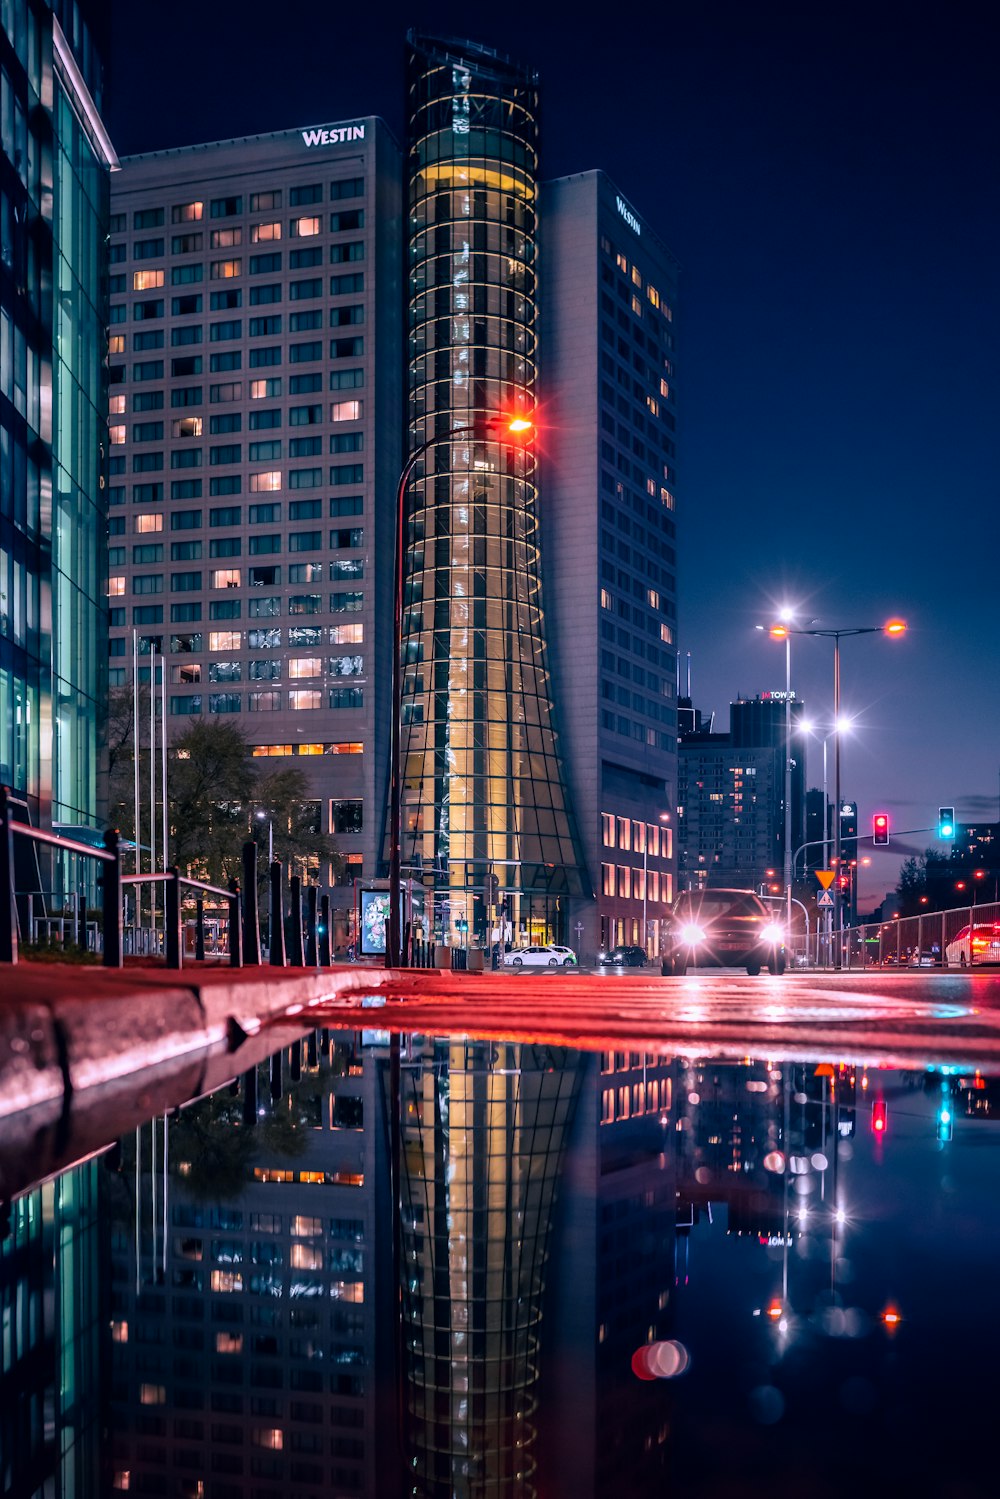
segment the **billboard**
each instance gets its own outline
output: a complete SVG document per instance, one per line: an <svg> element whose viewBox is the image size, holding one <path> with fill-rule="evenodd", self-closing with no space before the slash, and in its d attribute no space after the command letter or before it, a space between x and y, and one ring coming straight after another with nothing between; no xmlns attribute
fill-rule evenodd
<svg viewBox="0 0 1000 1499"><path fill-rule="evenodd" d="M362 889L359 893L359 951L362 956L385 955L389 907L389 891L369 890Z"/></svg>

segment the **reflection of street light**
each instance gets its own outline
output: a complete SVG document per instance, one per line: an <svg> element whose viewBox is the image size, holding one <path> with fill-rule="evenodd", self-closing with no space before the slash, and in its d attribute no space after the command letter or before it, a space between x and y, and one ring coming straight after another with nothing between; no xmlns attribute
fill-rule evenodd
<svg viewBox="0 0 1000 1499"><path fill-rule="evenodd" d="M893 618L879 626L833 629L805 627L796 629L783 624L772 625L770 633L775 638L783 638L789 634L814 636L834 639L834 691L833 716L835 725L840 723L840 709L841 686L840 671L840 639L844 637L873 633L880 633L893 638L901 636L907 629L904 620ZM841 858L840 819L839 813L841 798L841 735L838 731L835 738L835 800L837 812L834 822L834 860L838 875ZM839 970L842 966L841 920L842 916L840 887L838 879L834 884L834 925L837 936L834 955L834 969Z"/></svg>
<svg viewBox="0 0 1000 1499"><path fill-rule="evenodd" d="M431 436L414 448L404 464L397 483L394 552L394 599L393 616L390 733L389 862L388 885L389 906L386 942L386 966L398 967L401 959L401 790L402 626L405 508L408 485L416 464L432 447L445 443L458 445L470 441L492 441L517 446L527 443L535 432L534 422L523 416L498 415L493 417L476 416L469 427Z"/></svg>

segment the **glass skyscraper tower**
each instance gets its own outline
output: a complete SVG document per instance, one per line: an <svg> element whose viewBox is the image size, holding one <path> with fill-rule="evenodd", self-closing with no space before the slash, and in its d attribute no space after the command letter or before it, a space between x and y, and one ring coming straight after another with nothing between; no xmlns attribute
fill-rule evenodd
<svg viewBox="0 0 1000 1499"><path fill-rule="evenodd" d="M79 8L72 0L46 7L10 0L0 6L0 361L0 777L25 801L32 822L96 825L100 735L106 686L105 507L102 485L102 441L105 428L106 252L109 168L117 163L98 111L100 68Z"/></svg>
<svg viewBox="0 0 1000 1499"><path fill-rule="evenodd" d="M583 893L576 836L564 789L546 660L540 585L536 460L531 450L482 439L481 422L501 412L533 411L536 370L537 85L535 75L486 47L411 34L409 57L409 450L431 443L411 486L404 527L401 858L403 875L424 886L429 930L440 940L457 928L484 937L507 928L523 941L566 937L568 897Z"/></svg>

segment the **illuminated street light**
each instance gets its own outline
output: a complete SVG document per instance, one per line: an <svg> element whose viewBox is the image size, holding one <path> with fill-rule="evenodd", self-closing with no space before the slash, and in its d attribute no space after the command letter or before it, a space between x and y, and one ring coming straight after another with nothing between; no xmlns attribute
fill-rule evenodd
<svg viewBox="0 0 1000 1499"><path fill-rule="evenodd" d="M433 435L415 447L404 464L397 483L394 552L394 588L390 736L389 858L388 889L389 907L386 938L386 964L390 967L399 967L401 956L401 785L402 627L405 509L408 485L417 462L432 448L441 444L459 445L464 441L489 441L521 447L530 440L536 430L533 420L522 415L476 416L469 427Z"/></svg>
<svg viewBox="0 0 1000 1499"><path fill-rule="evenodd" d="M829 638L834 640L834 723L839 724L841 716L840 709L841 686L840 667L840 642L843 637L879 633L891 638L898 638L906 632L907 626L902 619L893 617L880 626L848 627L835 629L807 626L795 628L780 620L771 626L769 632L773 638L786 640L786 650L788 644L787 637L793 634ZM842 914L840 880L834 882L834 929L836 933L834 956L834 968L839 971L842 966ZM835 802L839 810L841 799L841 733L835 735ZM841 856L840 819L838 814L834 822L834 862L839 874Z"/></svg>

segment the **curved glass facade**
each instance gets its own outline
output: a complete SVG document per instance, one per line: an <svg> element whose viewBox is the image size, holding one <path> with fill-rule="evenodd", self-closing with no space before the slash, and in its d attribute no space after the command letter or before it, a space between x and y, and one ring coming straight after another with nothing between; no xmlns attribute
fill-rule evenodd
<svg viewBox="0 0 1000 1499"><path fill-rule="evenodd" d="M518 1496L529 1499L537 1493L537 1420L540 1337L550 1227L565 1147L574 1113L582 1071L576 1051L510 1043L426 1041L401 1068L401 1234L406 1464L414 1494Z"/></svg>
<svg viewBox="0 0 1000 1499"><path fill-rule="evenodd" d="M582 893L577 843L564 789L545 654L538 543L536 460L531 450L478 437L484 419L534 408L536 376L537 85L534 75L485 48L411 34L409 64L409 451L432 444L414 471L406 509L402 647L402 874L426 886L429 927L439 941L460 930L488 939L494 920L533 940L566 936L568 896ZM484 888L502 891L500 913L484 901Z"/></svg>

